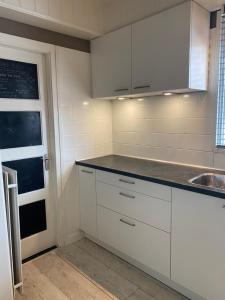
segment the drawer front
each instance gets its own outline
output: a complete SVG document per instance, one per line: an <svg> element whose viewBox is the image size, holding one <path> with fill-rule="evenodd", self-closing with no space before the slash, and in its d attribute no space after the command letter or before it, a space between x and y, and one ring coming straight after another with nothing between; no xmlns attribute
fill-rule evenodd
<svg viewBox="0 0 225 300"><path fill-rule="evenodd" d="M137 193L110 185L101 182L97 182L97 204L105 207L117 212L135 219L165 231L170 232L171 222L171 203L167 201Z"/></svg>
<svg viewBox="0 0 225 300"><path fill-rule="evenodd" d="M140 193L141 193L154 197L162 199L167 201L171 201L171 188L163 185L150 182L137 179L131 177L127 177L111 173L110 172L96 171L96 177L97 181L99 181L113 185L133 191Z"/></svg>
<svg viewBox="0 0 225 300"><path fill-rule="evenodd" d="M100 240L134 259L144 265L170 278L170 234L164 232L147 225L121 215L98 205L97 211L98 217L98 231Z"/></svg>

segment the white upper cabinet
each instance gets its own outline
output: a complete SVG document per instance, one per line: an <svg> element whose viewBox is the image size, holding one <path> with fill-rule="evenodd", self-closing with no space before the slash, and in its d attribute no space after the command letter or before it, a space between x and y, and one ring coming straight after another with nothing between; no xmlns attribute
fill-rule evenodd
<svg viewBox="0 0 225 300"><path fill-rule="evenodd" d="M93 94L94 98L112 98L117 96L126 95L136 96L141 95L159 95L167 91L179 93L207 90L208 74L209 29L209 12L191 0L126 27L92 41L92 60Z"/></svg>
<svg viewBox="0 0 225 300"><path fill-rule="evenodd" d="M92 70L93 93L93 97L96 98L115 97L121 95L126 95L131 94L131 26L126 27L96 39L91 42Z"/></svg>
<svg viewBox="0 0 225 300"><path fill-rule="evenodd" d="M132 25L132 55L133 80L132 85L134 94L146 92L154 93L166 91L195 90L207 90L207 84L208 49L209 33L209 13L194 2L186 2L182 4L139 22Z"/></svg>
<svg viewBox="0 0 225 300"><path fill-rule="evenodd" d="M173 189L172 198L172 231L171 250L172 254L171 263L171 279L182 286L190 290L205 299L210 300L225 300L225 208L225 199L221 199L182 190L177 189Z"/></svg>

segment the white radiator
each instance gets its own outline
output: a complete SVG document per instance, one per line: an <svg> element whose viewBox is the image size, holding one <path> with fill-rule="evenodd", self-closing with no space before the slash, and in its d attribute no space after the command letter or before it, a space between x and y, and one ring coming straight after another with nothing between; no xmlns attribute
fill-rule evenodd
<svg viewBox="0 0 225 300"><path fill-rule="evenodd" d="M23 288L22 265L21 247L20 232L19 208L18 199L17 171L8 168L3 166L3 174L4 188L6 207L7 218L8 232L9 239L11 260L12 276L12 280L14 288L14 296L17 289L22 295Z"/></svg>

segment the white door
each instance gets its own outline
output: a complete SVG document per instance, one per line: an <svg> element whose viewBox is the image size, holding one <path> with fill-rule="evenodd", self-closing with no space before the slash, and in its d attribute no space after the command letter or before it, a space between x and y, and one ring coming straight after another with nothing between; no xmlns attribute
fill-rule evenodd
<svg viewBox="0 0 225 300"><path fill-rule="evenodd" d="M45 59L43 55L35 53L1 46L0 49L0 129L0 148L3 163L18 171L18 184L19 193L18 197L20 208L22 248L22 257L26 258L55 245L55 239L54 204L50 196L49 178L51 170L47 167L46 158L51 154L48 142L48 123L45 69Z"/></svg>

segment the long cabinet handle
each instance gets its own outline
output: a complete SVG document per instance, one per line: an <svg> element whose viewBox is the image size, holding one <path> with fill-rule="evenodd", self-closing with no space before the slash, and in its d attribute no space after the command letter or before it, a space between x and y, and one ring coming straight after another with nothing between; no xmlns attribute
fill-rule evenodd
<svg viewBox="0 0 225 300"><path fill-rule="evenodd" d="M135 183L134 181L130 181L125 179L121 179L120 177L119 181L125 183L134 185L132 184L136 184Z"/></svg>
<svg viewBox="0 0 225 300"><path fill-rule="evenodd" d="M84 170L80 170L84 173L91 174L93 174L93 171Z"/></svg>
<svg viewBox="0 0 225 300"><path fill-rule="evenodd" d="M133 88L135 89L139 89L150 88L152 86L150 85L143 85L141 86L137 86Z"/></svg>
<svg viewBox="0 0 225 300"><path fill-rule="evenodd" d="M135 196L131 195L121 192L118 194L124 197L130 198L131 199L135 199Z"/></svg>
<svg viewBox="0 0 225 300"><path fill-rule="evenodd" d="M137 226L135 224L125 220L121 218L120 221L121 222L132 227L133 227Z"/></svg>
<svg viewBox="0 0 225 300"><path fill-rule="evenodd" d="M116 89L115 92L119 92L128 91L130 90L127 88L123 88L121 89Z"/></svg>

